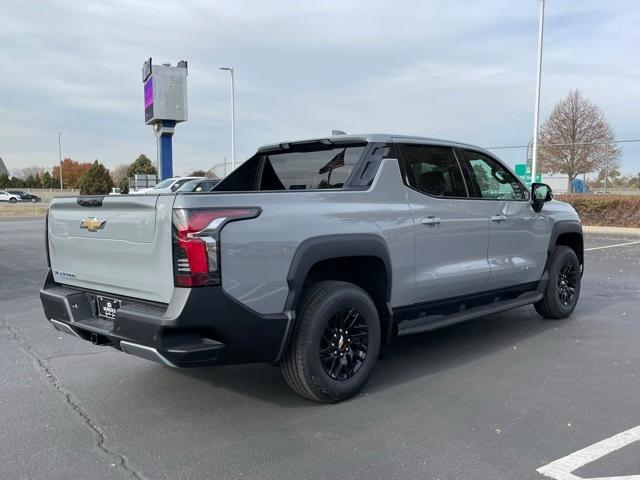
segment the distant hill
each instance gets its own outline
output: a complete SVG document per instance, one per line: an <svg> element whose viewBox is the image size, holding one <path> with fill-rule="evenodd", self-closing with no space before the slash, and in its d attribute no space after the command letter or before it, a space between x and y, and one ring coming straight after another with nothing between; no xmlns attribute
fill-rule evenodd
<svg viewBox="0 0 640 480"><path fill-rule="evenodd" d="M0 175L7 174L5 175L9 175L9 173L1 157L0 158Z"/></svg>

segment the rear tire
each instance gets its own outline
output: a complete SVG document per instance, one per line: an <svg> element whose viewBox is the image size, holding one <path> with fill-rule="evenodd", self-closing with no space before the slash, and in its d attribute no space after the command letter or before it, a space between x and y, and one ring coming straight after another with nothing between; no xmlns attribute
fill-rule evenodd
<svg viewBox="0 0 640 480"><path fill-rule="evenodd" d="M549 280L542 299L534 305L535 309L542 317L550 319L562 319L568 317L576 307L579 296L581 284L581 275L580 264L576 254L573 249L562 245L555 248L550 261L548 270Z"/></svg>
<svg viewBox="0 0 640 480"><path fill-rule="evenodd" d="M15 203L17 202L16 198L10 198L9 201L11 203Z"/></svg>
<svg viewBox="0 0 640 480"><path fill-rule="evenodd" d="M333 403L353 396L360 390L368 378L377 360L380 348L380 325L378 313L374 303L367 293L355 285L346 282L332 281L324 281L311 286L305 293L302 300L290 345L281 363L281 370L286 381L292 389L302 396L318 402Z"/></svg>

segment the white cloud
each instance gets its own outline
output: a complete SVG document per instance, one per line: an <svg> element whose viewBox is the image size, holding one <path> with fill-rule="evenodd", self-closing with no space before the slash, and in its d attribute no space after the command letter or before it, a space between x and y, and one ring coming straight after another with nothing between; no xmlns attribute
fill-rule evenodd
<svg viewBox="0 0 640 480"><path fill-rule="evenodd" d="M259 145L283 139L327 134L334 127L352 132L385 131L447 137L484 145L523 144L531 138L537 26L537 2L497 0L471 2L411 1L284 1L266 2L208 1L162 2L124 0L107 2L42 2L26 0L5 5L0 20L0 154L11 168L55 163L58 131L63 131L64 153L79 160L101 159L109 166L131 161L141 152L155 156L155 140L149 127L143 125L141 63L151 55L158 61L189 60L189 121L178 126L174 139L175 170L183 173L218 163L229 153L228 74L218 70L219 65L234 64L237 74L238 156L247 158ZM640 41L640 6L636 1L547 2L542 115L571 88L579 88L602 108L621 138L639 136L640 62L636 51ZM624 148L624 171L637 172L640 168L640 147L628 143ZM524 151L498 151L512 163L524 157Z"/></svg>

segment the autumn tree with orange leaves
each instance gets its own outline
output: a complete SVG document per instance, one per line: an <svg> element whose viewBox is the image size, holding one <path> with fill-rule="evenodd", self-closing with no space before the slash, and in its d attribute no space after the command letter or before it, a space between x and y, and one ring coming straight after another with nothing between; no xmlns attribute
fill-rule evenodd
<svg viewBox="0 0 640 480"><path fill-rule="evenodd" d="M65 188L79 188L79 181L83 174L87 172L92 167L92 163L88 162L79 162L66 157L62 163L62 173L63 183ZM58 181L53 183L56 187L59 186L60 176L60 165L54 167L52 177Z"/></svg>

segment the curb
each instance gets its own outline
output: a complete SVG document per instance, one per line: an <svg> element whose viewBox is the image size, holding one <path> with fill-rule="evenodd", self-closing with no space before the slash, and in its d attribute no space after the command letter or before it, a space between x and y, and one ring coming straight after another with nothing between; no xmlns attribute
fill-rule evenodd
<svg viewBox="0 0 640 480"><path fill-rule="evenodd" d="M611 227L595 226L583 226L583 232L588 233L614 234L622 235L635 236L640 237L640 228Z"/></svg>

